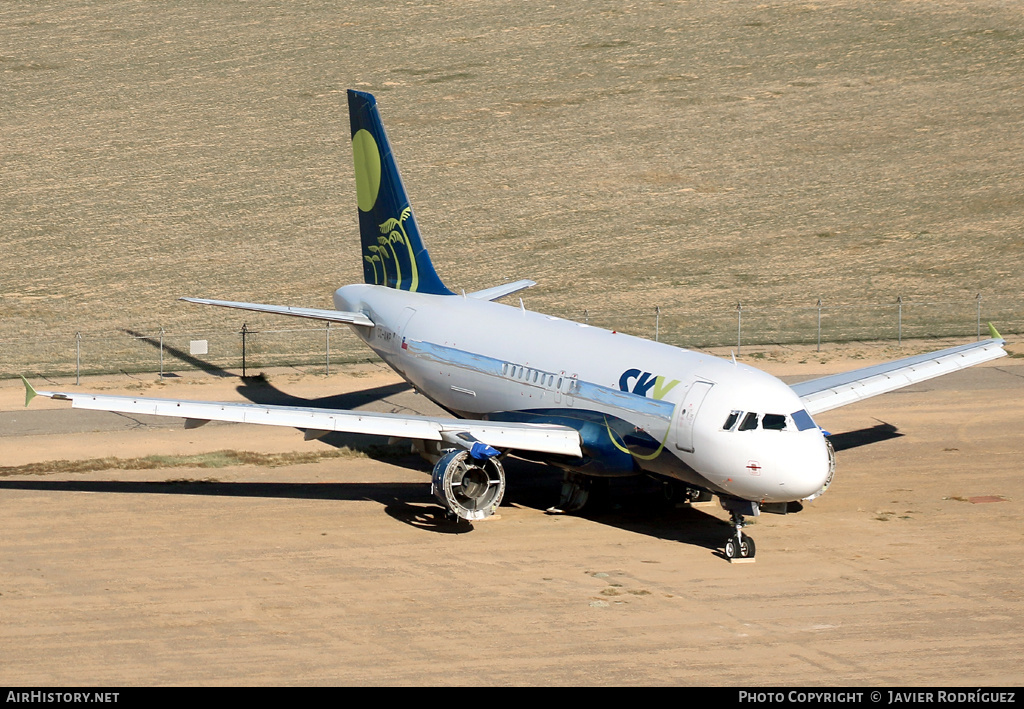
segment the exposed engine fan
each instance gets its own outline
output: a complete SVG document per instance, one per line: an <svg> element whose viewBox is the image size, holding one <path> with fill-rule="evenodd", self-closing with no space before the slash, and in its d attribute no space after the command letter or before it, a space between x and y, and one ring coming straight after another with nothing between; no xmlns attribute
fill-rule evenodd
<svg viewBox="0 0 1024 709"><path fill-rule="evenodd" d="M451 513L462 519L471 521L485 518L495 513L503 497L505 489L504 469L496 456L475 458L467 450L450 450L443 455L434 466L432 476L432 491L436 499Z"/></svg>

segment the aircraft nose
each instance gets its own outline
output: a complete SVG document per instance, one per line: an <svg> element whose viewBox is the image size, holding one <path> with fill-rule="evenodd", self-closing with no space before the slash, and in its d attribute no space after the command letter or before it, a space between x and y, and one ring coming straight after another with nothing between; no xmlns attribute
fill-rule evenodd
<svg viewBox="0 0 1024 709"><path fill-rule="evenodd" d="M780 432L763 432L757 441L751 440L751 445L735 452L724 486L732 492L748 499L759 499L766 502L785 502L812 499L823 493L830 483L834 469L834 458L830 444L818 431L809 431L799 435L799 439L782 438L786 435Z"/></svg>
<svg viewBox="0 0 1024 709"><path fill-rule="evenodd" d="M835 471L836 463L834 447L828 437L822 436L825 445L826 453L824 468L820 478L820 485L815 492L804 498L809 500L814 499L824 493L832 483Z"/></svg>
<svg viewBox="0 0 1024 709"><path fill-rule="evenodd" d="M800 452L791 463L789 478L786 482L787 491L795 499L813 499L823 493L831 483L835 465L834 452L832 446L824 436L807 436L805 441L801 441Z"/></svg>

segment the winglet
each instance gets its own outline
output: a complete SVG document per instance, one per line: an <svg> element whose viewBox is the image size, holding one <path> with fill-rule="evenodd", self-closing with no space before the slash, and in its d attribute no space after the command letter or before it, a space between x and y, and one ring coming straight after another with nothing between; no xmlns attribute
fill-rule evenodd
<svg viewBox="0 0 1024 709"><path fill-rule="evenodd" d="M996 329L991 322L987 323L991 338L996 339L1004 339Z"/></svg>
<svg viewBox="0 0 1024 709"><path fill-rule="evenodd" d="M32 399L36 397L38 393L34 388L22 374L21 378L24 384L26 389L26 394L25 405L27 408Z"/></svg>

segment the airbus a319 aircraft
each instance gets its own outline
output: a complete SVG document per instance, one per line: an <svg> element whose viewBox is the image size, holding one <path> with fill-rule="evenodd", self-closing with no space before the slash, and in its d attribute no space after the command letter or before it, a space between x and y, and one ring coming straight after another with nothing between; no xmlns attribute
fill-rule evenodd
<svg viewBox="0 0 1024 709"><path fill-rule="evenodd" d="M740 363L530 311L494 302L535 283L520 281L471 293L454 294L439 278L424 246L372 94L348 91L365 283L340 287L333 295L335 311L193 298L189 302L344 323L407 382L452 415L436 417L234 403L201 402L34 390L26 380L27 402L34 394L72 401L72 407L182 417L190 427L213 420L293 427L303 430L309 440L336 430L409 439L433 463L432 492L451 517L472 521L494 514L507 486L501 460L509 454L547 463L565 472L559 509L574 512L586 501L590 482L605 477L648 475L660 479L691 501L719 498L735 529L723 545L728 559L753 559L754 541L743 532L744 516L791 512L825 492L833 478L836 457L825 433L811 418L818 413L1005 355L1004 342L994 330L991 339L790 386L769 374Z"/></svg>

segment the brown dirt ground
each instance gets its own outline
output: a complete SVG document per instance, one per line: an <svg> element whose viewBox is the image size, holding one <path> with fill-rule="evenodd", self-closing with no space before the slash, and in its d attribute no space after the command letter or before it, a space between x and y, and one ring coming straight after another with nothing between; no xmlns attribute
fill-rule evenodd
<svg viewBox="0 0 1024 709"><path fill-rule="evenodd" d="M755 565L729 565L715 553L727 531L720 508L657 510L652 488L622 483L614 507L589 517L551 517L542 512L557 496L559 477L529 464L509 464L510 488L500 516L464 534L439 518L423 467L413 458L334 459L311 465L104 472L0 477L4 513L0 519L0 683L19 685L222 685L314 684L509 685L1020 685L1024 649L1019 576L1023 538L1012 509L1024 496L1019 430L1024 414L1024 370L1014 358L1002 360L819 416L819 422L835 434L894 427L899 436L840 451L837 480L827 494L796 516L760 516L749 530L759 544ZM6 466L63 458L197 453L227 448L271 452L318 449L294 430L212 424L195 430L116 417L75 427L66 404L43 400L24 410L20 385L0 382L0 457ZM370 389L378 410L428 410L421 397L393 388L397 378L379 367L363 366L325 378L275 370L265 389L304 399ZM82 389L239 401L238 379L192 374L160 384L117 376L89 380ZM865 363L835 354L830 365L766 362L770 371L800 379Z"/></svg>

